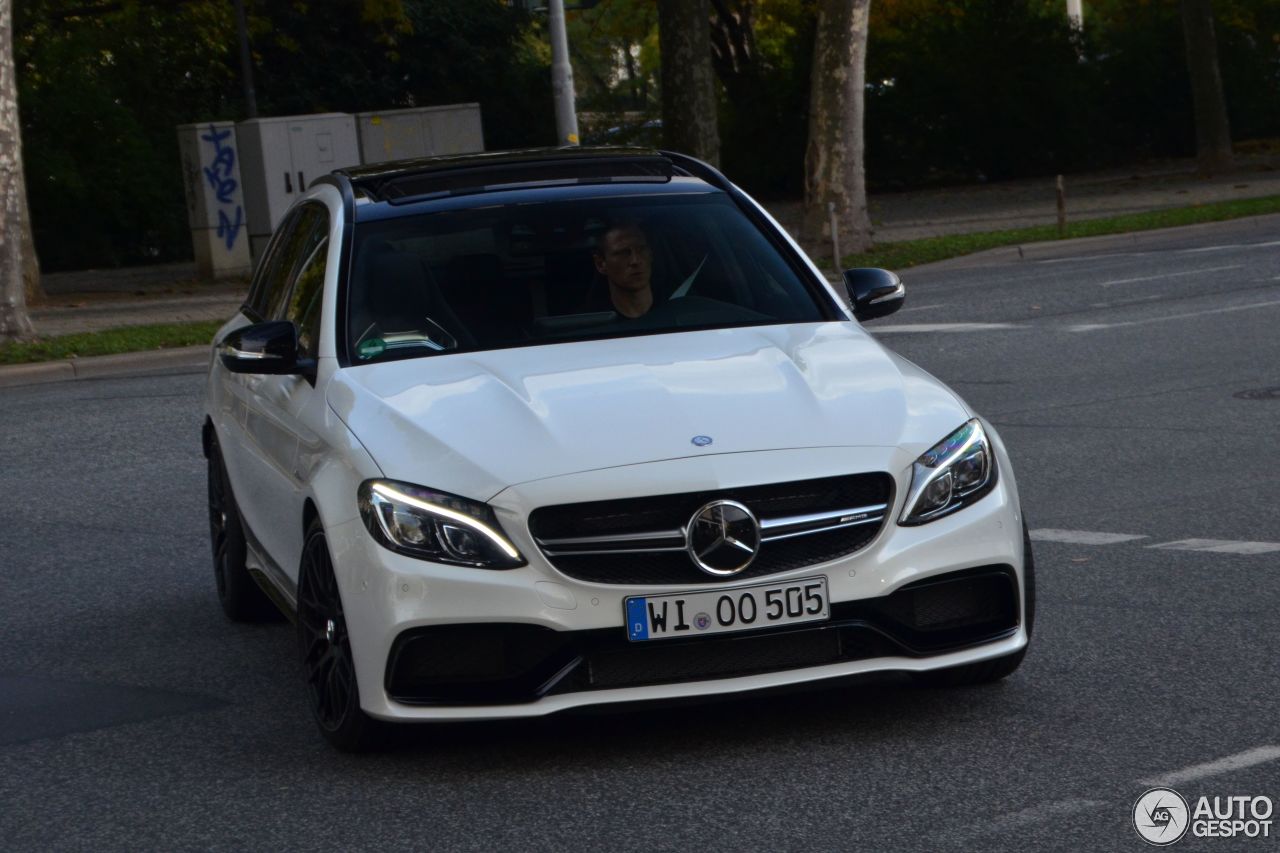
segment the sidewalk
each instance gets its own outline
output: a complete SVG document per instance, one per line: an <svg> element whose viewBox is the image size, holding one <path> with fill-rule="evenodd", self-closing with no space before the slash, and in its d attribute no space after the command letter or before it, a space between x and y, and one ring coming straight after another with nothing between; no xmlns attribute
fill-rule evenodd
<svg viewBox="0 0 1280 853"><path fill-rule="evenodd" d="M99 271L92 270L45 274L41 279L48 301L30 308L29 313L39 335L50 337L136 325L191 322L229 318L244 300L248 281L240 280L211 283L198 281L194 262Z"/></svg>
<svg viewBox="0 0 1280 853"><path fill-rule="evenodd" d="M143 324L178 323L230 318L242 302L248 287L247 280L211 283L198 281L192 262L112 270L51 273L42 278L48 301L31 307L30 314L39 336L49 337ZM1134 169L1090 173L1066 177L1067 215L1073 221L1280 194L1280 153L1238 156L1238 170L1230 175L1206 179L1196 177L1192 160L1162 161ZM877 242L897 242L925 237L1056 223L1055 180L1048 178L878 194L868 200ZM778 202L767 205L780 222L794 233L800 220L800 202ZM89 359L78 359L78 364L43 370L56 378L75 378L96 372ZM170 364L175 357L158 352L108 357L123 369L150 354L161 363ZM13 383L19 368L0 367L0 386ZM34 367L20 366L27 376L41 373ZM187 359L205 356L192 347ZM1021 254L1019 246L1005 250Z"/></svg>
<svg viewBox="0 0 1280 853"><path fill-rule="evenodd" d="M1280 194L1280 153L1237 156L1237 170L1231 174L1206 179L1196 176L1194 160L1161 161L1134 168L1065 176L1066 211L1069 222ZM898 242L942 235L1001 230L1057 223L1055 175L1044 178L877 194L868 198L869 211L876 243ZM770 212L794 234L802 216L800 202L770 203Z"/></svg>

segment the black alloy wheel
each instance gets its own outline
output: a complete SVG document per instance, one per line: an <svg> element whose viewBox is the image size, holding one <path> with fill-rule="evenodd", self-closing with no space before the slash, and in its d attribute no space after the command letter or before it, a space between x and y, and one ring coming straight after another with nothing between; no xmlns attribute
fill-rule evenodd
<svg viewBox="0 0 1280 853"><path fill-rule="evenodd" d="M339 750L354 752L363 751L377 744L380 733L379 725L361 710L354 665L340 593L323 529L317 519L308 528L300 567L297 610L297 626L300 656L311 710L323 736Z"/></svg>
<svg viewBox="0 0 1280 853"><path fill-rule="evenodd" d="M246 566L247 544L242 523L219 448L215 442L210 451L207 468L208 502L210 536L215 582L220 605L227 616L234 621L241 622L276 621L281 614L252 578Z"/></svg>

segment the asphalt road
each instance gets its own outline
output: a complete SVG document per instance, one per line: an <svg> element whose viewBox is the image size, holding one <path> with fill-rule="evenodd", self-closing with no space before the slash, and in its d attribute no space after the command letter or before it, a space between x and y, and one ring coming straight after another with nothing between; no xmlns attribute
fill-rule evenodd
<svg viewBox="0 0 1280 853"><path fill-rule="evenodd" d="M1280 434L1280 228L1256 221L1057 251L1060 256L938 265L908 274L908 307L871 325L886 343L948 382L996 425L1010 447L1036 542L1040 589L1037 635L1023 668L1001 685L956 691L919 689L894 678L817 692L672 709L406 731L389 753L351 758L326 748L307 717L288 627L231 625L218 611L209 567L197 374L92 380L0 391L0 847L11 850L274 849L1145 850L1129 821L1136 797L1161 778L1185 796L1280 795L1276 649L1280 649L1280 480L1275 446ZM1183 838L1178 849L1261 850L1278 844L1269 840Z"/></svg>

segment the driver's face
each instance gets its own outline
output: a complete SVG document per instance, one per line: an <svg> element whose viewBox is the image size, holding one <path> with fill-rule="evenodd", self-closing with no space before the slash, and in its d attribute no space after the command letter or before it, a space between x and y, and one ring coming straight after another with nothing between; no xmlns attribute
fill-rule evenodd
<svg viewBox="0 0 1280 853"><path fill-rule="evenodd" d="M650 287L651 261L651 252L644 233L637 227L622 227L609 230L602 239L600 251L593 256L597 271L608 279L611 286L628 291L642 291Z"/></svg>

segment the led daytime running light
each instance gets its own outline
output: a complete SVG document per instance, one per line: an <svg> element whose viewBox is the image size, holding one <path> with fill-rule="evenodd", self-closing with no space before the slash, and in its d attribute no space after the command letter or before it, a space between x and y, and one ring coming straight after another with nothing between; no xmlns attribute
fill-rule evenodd
<svg viewBox="0 0 1280 853"><path fill-rule="evenodd" d="M372 493L386 500L403 504L433 515L450 520L474 530L484 536L511 560L521 560L519 552L499 533L476 518L439 505L427 502L393 488L383 483L376 483L371 486ZM381 513L375 513L386 534L394 541L395 537L386 527L386 523Z"/></svg>
<svg viewBox="0 0 1280 853"><path fill-rule="evenodd" d="M934 447L921 456L919 462L932 469L945 469L967 453L977 442L985 442L985 437L976 420L971 420Z"/></svg>

